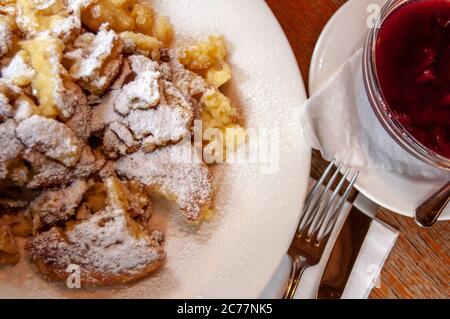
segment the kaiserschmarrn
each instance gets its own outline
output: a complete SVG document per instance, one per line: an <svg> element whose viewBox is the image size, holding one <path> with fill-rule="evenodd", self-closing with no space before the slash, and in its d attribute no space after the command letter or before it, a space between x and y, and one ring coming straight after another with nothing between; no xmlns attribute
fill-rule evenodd
<svg viewBox="0 0 450 319"><path fill-rule="evenodd" d="M232 77L231 67L226 61L228 52L224 36L212 36L195 44L181 47L172 46L175 33L168 17L159 15L146 0L0 0L0 265L16 265L22 257L30 260L36 271L49 280L66 281L75 266L80 270L82 284L103 286L131 282L143 278L164 264L166 255L162 232L152 227L152 195L159 195L175 202L187 222L197 222L212 209L213 177L198 148L194 147L194 121L202 121L203 131L212 128L224 132L231 127L241 138L245 133L238 123L238 110L221 90ZM27 238L25 250L21 252L18 237ZM233 151L231 140L225 140L224 150Z"/></svg>

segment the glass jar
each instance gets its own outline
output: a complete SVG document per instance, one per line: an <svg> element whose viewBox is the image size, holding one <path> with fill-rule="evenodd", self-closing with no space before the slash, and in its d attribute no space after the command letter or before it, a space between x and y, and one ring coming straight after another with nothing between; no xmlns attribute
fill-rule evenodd
<svg viewBox="0 0 450 319"><path fill-rule="evenodd" d="M397 117L392 112L382 92L377 72L376 49L380 31L386 18L400 7L417 0L389 0L382 8L376 24L370 29L364 49L363 62L363 70L364 82L368 98L373 110L381 124L393 139L407 151L414 156L424 162L434 167L446 170L450 170L450 159L443 156L437 153L417 140L399 121Z"/></svg>

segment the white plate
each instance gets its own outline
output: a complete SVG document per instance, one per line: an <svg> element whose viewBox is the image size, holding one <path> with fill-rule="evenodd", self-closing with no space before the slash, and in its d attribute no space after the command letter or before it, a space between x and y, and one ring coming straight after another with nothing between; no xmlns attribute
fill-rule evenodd
<svg viewBox="0 0 450 319"><path fill-rule="evenodd" d="M338 69L344 62L363 46L368 29L366 22L369 15L366 11L369 5L374 4L383 5L387 0L350 0L336 12L323 31L316 45L311 64L309 79L309 90L311 95L317 92ZM361 173L356 187L366 196L378 204L391 210L412 217L417 206L447 181L442 181L408 177L393 173L377 171ZM450 206L448 206L443 214L442 219L450 219Z"/></svg>
<svg viewBox="0 0 450 319"><path fill-rule="evenodd" d="M289 44L281 28L265 2L260 0L177 0L173 1L155 1L155 5L159 11L169 15L178 32L177 37L181 41L201 38L213 33L224 34L230 45L230 59L234 72L233 89L235 102L242 107L247 127L279 129L279 168L274 174L266 175L261 173L262 164L240 164L223 166L215 176L220 180L216 201L217 214L209 221L199 227L187 226L185 221L173 212L164 212L167 203L159 203L156 219L166 233L165 247L168 253L167 263L160 271L149 278L127 288L105 289L85 291L70 291L62 285L46 282L33 272L24 257L18 266L8 269L0 269L0 297L80 297L201 298L255 298L259 296L285 254L293 236L305 194L310 168L310 149L304 140L299 125L298 109L306 97L301 75Z"/></svg>

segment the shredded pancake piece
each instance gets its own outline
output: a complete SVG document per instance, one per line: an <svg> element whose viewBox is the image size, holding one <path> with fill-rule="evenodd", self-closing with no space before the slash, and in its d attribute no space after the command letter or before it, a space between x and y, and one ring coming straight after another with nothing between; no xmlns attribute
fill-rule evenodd
<svg viewBox="0 0 450 319"><path fill-rule="evenodd" d="M7 120L5 119L11 118L13 115L14 110L10 103L8 98L4 93L0 92L0 122L3 122Z"/></svg>
<svg viewBox="0 0 450 319"><path fill-rule="evenodd" d="M2 19L0 19L0 57L1 57L8 53L11 49L12 45L13 33L10 26L6 20Z"/></svg>
<svg viewBox="0 0 450 319"><path fill-rule="evenodd" d="M11 164L19 158L24 150L22 143L17 139L15 134L16 124L14 120L8 120L0 125L0 180L6 179L8 175L10 168Z"/></svg>
<svg viewBox="0 0 450 319"><path fill-rule="evenodd" d="M127 118L131 130L135 136L143 140L142 145L147 152L154 150L158 146L163 146L169 143L175 143L179 141L185 136L189 135L190 131L190 126L192 122L192 113L182 108L165 104L161 104L155 109L146 111L136 110L131 112Z"/></svg>
<svg viewBox="0 0 450 319"><path fill-rule="evenodd" d="M4 78L9 80L16 85L23 86L29 85L36 74L33 68L29 65L29 58L25 51L21 50L16 54L8 65L1 70L1 73Z"/></svg>
<svg viewBox="0 0 450 319"><path fill-rule="evenodd" d="M144 56L130 56L131 70L124 66L122 74L119 76L120 82L114 85L117 89L111 91L98 106L94 107L92 127L95 132L104 130L103 137L104 151L111 159L137 150L135 145L142 145L145 151L150 152L158 147L179 142L183 138L189 135L194 115L193 106L176 87L167 81L159 79L159 72L155 63ZM142 96L135 84L147 76L154 77L152 81L146 84L147 88L140 89L147 92ZM134 72L136 76L134 81L125 84L130 72ZM154 102L145 105L145 100ZM136 107L143 103L144 108Z"/></svg>
<svg viewBox="0 0 450 319"><path fill-rule="evenodd" d="M70 264L80 266L81 274L81 282L86 285L104 285L119 284L137 280L147 275L161 266L165 258L165 253L160 246L159 242L155 241L141 226L128 217L124 210L107 207L106 209L95 214L86 220L74 225L65 230L54 228L38 235L29 242L28 247L31 257L38 270L51 280L65 280L69 274L67 268Z"/></svg>
<svg viewBox="0 0 450 319"><path fill-rule="evenodd" d="M104 92L119 73L122 60L122 42L115 32L111 30L108 31L104 25L99 32L95 35L91 33L85 33L79 36L75 42L75 46L74 50L66 53L65 58L73 63L70 69L70 73L75 79L79 80L80 85L85 89L94 94L100 94Z"/></svg>
<svg viewBox="0 0 450 319"><path fill-rule="evenodd" d="M204 211L210 206L213 189L212 186L212 178L207 167L201 161L197 152L191 149L191 144L179 143L178 144L158 149L151 153L147 153L140 151L126 156L119 159L117 163L117 170L118 174L127 178L137 180L146 186L150 190L160 193L170 199L175 200L180 207L180 211L190 220L195 220L199 219Z"/></svg>
<svg viewBox="0 0 450 319"><path fill-rule="evenodd" d="M119 157L119 155L123 155L127 154L127 150L128 148L126 144L122 141L120 139L114 131L109 127L105 129L103 136L103 140L102 149L106 156L110 159L115 159Z"/></svg>
<svg viewBox="0 0 450 319"><path fill-rule="evenodd" d="M20 254L19 249L13 234L11 227L8 225L0 225L0 265L14 265L18 263L20 259Z"/></svg>
<svg viewBox="0 0 450 319"><path fill-rule="evenodd" d="M99 105L93 107L92 121L91 123L93 132L100 132L104 130L106 126L107 126L111 123L116 122L123 122L123 116L122 116L114 110L114 102L118 97L121 91L119 90L114 90L107 94L104 98Z"/></svg>
<svg viewBox="0 0 450 319"><path fill-rule="evenodd" d="M72 117L65 123L72 131L80 141L86 142L91 134L92 108L88 104L87 98L80 87L76 84L72 82L66 83L67 95L71 97L71 102L73 105L75 111Z"/></svg>
<svg viewBox="0 0 450 319"><path fill-rule="evenodd" d="M18 86L13 84L10 80L2 78L0 78L0 108L2 106L1 105L10 104L23 93L23 90L19 87Z"/></svg>
<svg viewBox="0 0 450 319"><path fill-rule="evenodd" d="M31 189L45 188L68 184L73 181L79 179L86 179L102 169L105 163L105 159L98 151L94 151L88 146L84 146L81 153L80 159L75 167L70 168L56 161L50 159L46 156L36 151L25 151L24 158L32 165L33 175L27 185Z"/></svg>
<svg viewBox="0 0 450 319"><path fill-rule="evenodd" d="M210 87L202 77L195 73L186 69L179 61L178 57L178 53L174 50L168 50L166 53L171 72L170 73L170 80L183 94L188 99L192 97L199 99Z"/></svg>
<svg viewBox="0 0 450 319"><path fill-rule="evenodd" d="M52 226L65 222L75 215L77 208L81 202L84 195L91 185L87 182L78 180L74 182L70 185L61 189L45 191L32 202L30 206L30 211L34 217L33 222L35 230Z"/></svg>
<svg viewBox="0 0 450 319"><path fill-rule="evenodd" d="M105 165L103 167L99 172L98 174L102 179L106 179L109 177L115 176L116 172L116 162L112 160L108 161L107 161Z"/></svg>
<svg viewBox="0 0 450 319"><path fill-rule="evenodd" d="M81 22L78 14L72 14L66 17L60 17L59 19L55 19L51 25L50 32L61 39L65 44L71 41L78 35L82 32Z"/></svg>
<svg viewBox="0 0 450 319"><path fill-rule="evenodd" d="M80 157L82 147L81 143L72 131L65 125L55 120L35 115L25 120L18 125L16 130L17 136L26 147L41 152L49 157L58 161L69 167L74 166L78 161Z"/></svg>
<svg viewBox="0 0 450 319"><path fill-rule="evenodd" d="M6 209L18 209L25 208L29 205L28 201L18 199L4 198L0 198L0 207Z"/></svg>
<svg viewBox="0 0 450 319"><path fill-rule="evenodd" d="M131 153L134 148L135 151L138 146L138 143L134 140L134 136L133 135L128 128L123 124L118 122L114 122L109 125L109 127L126 146Z"/></svg>
<svg viewBox="0 0 450 319"><path fill-rule="evenodd" d="M131 109L148 109L158 105L160 98L158 82L160 74L157 70L158 64L143 56L134 55L129 57L132 71L136 74L136 78L131 82L123 86L121 93L118 97L115 103L115 110L123 115L127 115Z"/></svg>
<svg viewBox="0 0 450 319"><path fill-rule="evenodd" d="M21 96L15 101L14 106L14 120L18 123L22 122L30 117L39 113L39 109L38 108L35 104L29 97L25 96Z"/></svg>
<svg viewBox="0 0 450 319"><path fill-rule="evenodd" d="M164 237L161 231L150 229L149 222L152 212L151 193L157 193L177 203L182 214L190 221L199 221L211 205L213 190L212 177L198 150L192 148L193 121L210 107L203 102L203 96L223 84L229 70L195 73L186 69L179 61L179 51L165 49L173 35L167 17L154 15L150 5L139 0L0 0L0 146L0 214L0 264L15 264L20 258L14 236L32 237L26 246L33 264L41 274L51 280L65 281L73 271L67 266L79 266L82 285L109 285L126 283L140 279L162 266L166 256L161 246ZM210 105L221 116L220 105L214 101ZM193 57L201 62L200 53Z"/></svg>

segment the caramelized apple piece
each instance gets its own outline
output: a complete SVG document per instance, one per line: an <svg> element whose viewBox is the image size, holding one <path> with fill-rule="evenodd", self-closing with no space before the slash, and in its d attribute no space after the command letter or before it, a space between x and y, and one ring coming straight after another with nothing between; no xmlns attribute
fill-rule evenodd
<svg viewBox="0 0 450 319"><path fill-rule="evenodd" d="M135 19L136 27L135 31L144 34L148 35L152 35L154 22L154 13L152 7L147 3L138 3L134 5L134 6L131 12L131 16Z"/></svg>
<svg viewBox="0 0 450 319"><path fill-rule="evenodd" d="M18 213L14 214L7 214L0 217L0 226L9 226L13 235L21 237L28 237L32 235L32 222L31 218L22 213Z"/></svg>
<svg viewBox="0 0 450 319"><path fill-rule="evenodd" d="M163 16L158 16L156 19L153 32L153 36L160 40L163 44L167 46L170 45L171 41L172 41L174 36L174 32L173 27L168 18L169 17Z"/></svg>
<svg viewBox="0 0 450 319"><path fill-rule="evenodd" d="M111 29L117 32L132 31L135 29L135 22L128 12L120 7L115 6L110 0L98 0L95 1L85 9L81 13L81 19L84 24L90 29L94 31L98 31L103 23L107 23Z"/></svg>
<svg viewBox="0 0 450 319"><path fill-rule="evenodd" d="M0 265L14 265L18 263L20 259L20 255L17 244L13 235L11 227L7 225L0 225Z"/></svg>

